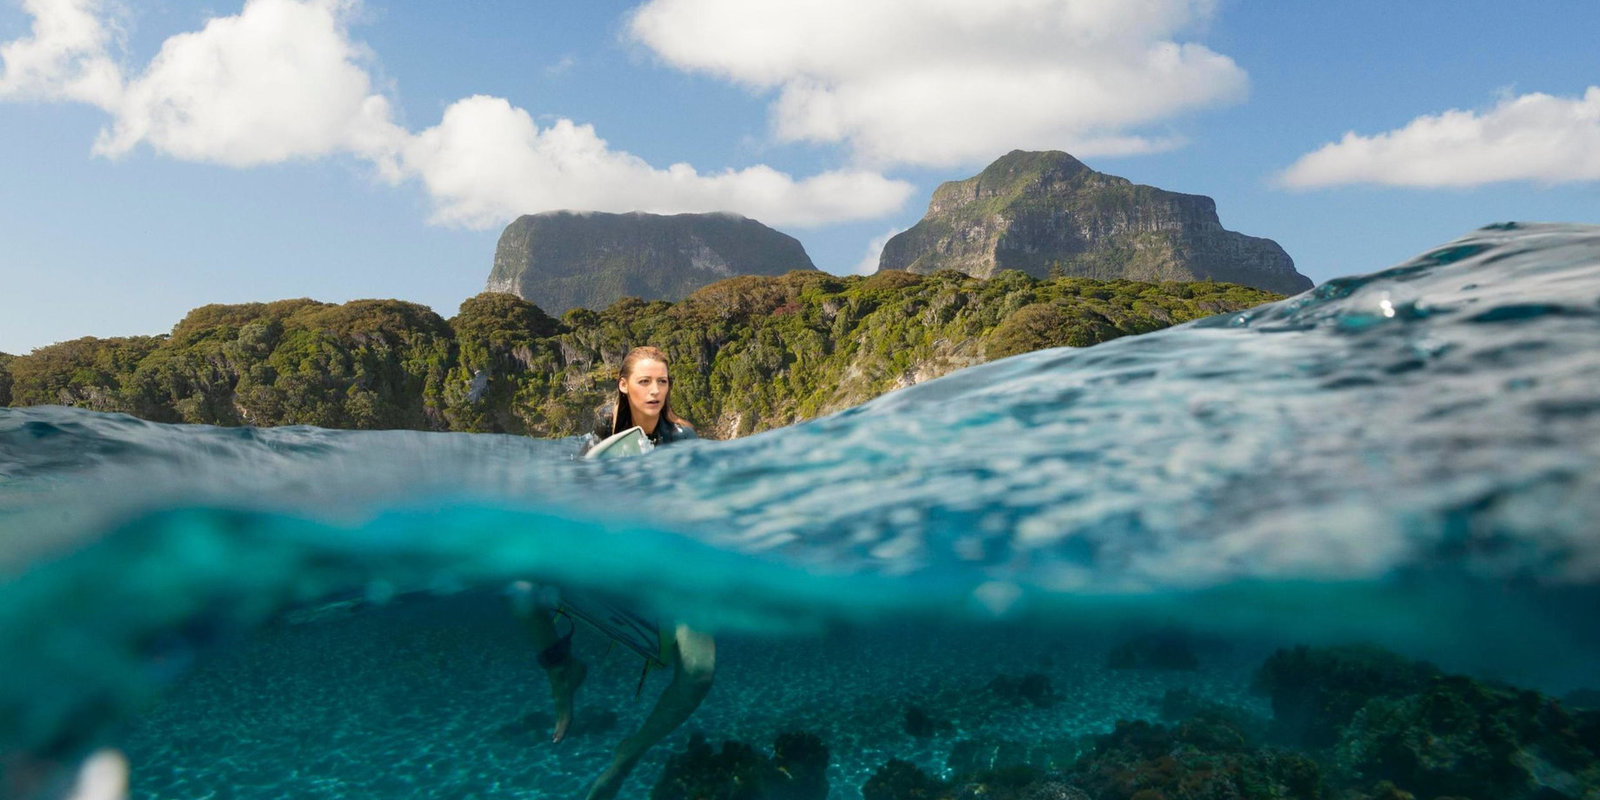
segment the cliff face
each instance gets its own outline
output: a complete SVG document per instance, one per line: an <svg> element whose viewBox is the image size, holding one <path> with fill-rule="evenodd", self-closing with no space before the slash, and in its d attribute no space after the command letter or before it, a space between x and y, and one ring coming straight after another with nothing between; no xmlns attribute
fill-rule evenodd
<svg viewBox="0 0 1600 800"><path fill-rule="evenodd" d="M578 307L599 310L624 297L675 301L712 282L736 275L779 275L795 269L816 269L798 240L751 219L729 214L684 214L678 215L579 213L562 211L519 217L501 234L486 291L512 293L554 314Z"/></svg>
<svg viewBox="0 0 1600 800"><path fill-rule="evenodd" d="M1291 257L1274 241L1224 230L1211 197L1170 192L1092 170L1066 153L1013 151L970 179L942 184L935 192L926 215L918 224L889 240L883 251L878 270L902 269L923 274L951 268L976 277L988 277L1003 269L1017 269L1037 277L1056 275L1151 281L1215 281L1235 283L1289 295L1311 288L1312 282L1295 270Z"/></svg>

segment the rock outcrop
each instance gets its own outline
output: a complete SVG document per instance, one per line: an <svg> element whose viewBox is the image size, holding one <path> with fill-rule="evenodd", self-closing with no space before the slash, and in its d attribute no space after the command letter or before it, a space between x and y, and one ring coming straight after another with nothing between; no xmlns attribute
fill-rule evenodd
<svg viewBox="0 0 1600 800"><path fill-rule="evenodd" d="M640 213L616 214L560 211L520 217L502 231L486 291L513 293L554 315L576 307L601 310L622 297L676 301L707 284L736 275L779 275L795 269L816 269L799 241L753 220L730 214L683 214L668 216Z"/></svg>
<svg viewBox="0 0 1600 800"><path fill-rule="evenodd" d="M1040 278L1054 275L1149 281L1214 281L1234 283L1289 295L1311 288L1313 282L1296 271L1291 257L1274 241L1224 230L1210 197L1174 193L1094 171L1065 152L1011 152L971 179L942 184L934 193L926 216L916 225L887 241L878 270L907 270L924 274L951 268L976 277L990 277L1000 270L1016 269Z"/></svg>

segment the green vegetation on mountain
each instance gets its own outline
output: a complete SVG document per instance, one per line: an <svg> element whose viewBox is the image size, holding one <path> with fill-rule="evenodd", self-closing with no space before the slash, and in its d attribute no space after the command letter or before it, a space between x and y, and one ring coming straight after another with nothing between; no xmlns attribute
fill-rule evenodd
<svg viewBox="0 0 1600 800"><path fill-rule="evenodd" d="M31 355L15 357L9 366L11 380L10 405L63 404L101 411L126 411L124 384L134 373L140 362L162 344L162 337L134 337L101 339L86 337L37 349Z"/></svg>
<svg viewBox="0 0 1600 800"><path fill-rule="evenodd" d="M11 399L11 388L12 380L9 365L15 356L0 352L0 406L10 405Z"/></svg>
<svg viewBox="0 0 1600 800"><path fill-rule="evenodd" d="M971 178L942 184L933 194L923 220L887 241L880 259L880 270L897 269L926 274L950 268L984 278L1006 269L1017 269L1041 278L1052 275L1149 281L1224 281L1290 294L1311 288L1311 281L1297 272L1289 255L1274 241L1224 230L1210 197L1171 192L1093 170L1067 153L1012 151Z"/></svg>
<svg viewBox="0 0 1600 800"><path fill-rule="evenodd" d="M661 347L673 358L674 408L714 438L743 435L846 408L882 393L991 359L1054 346L1083 346L1268 302L1277 296L1241 286L1212 283L1147 283L1066 278L1039 280L1012 270L981 280L951 270L924 276L894 270L860 278L799 270L778 277L740 276L705 286L678 303L625 298L598 312L576 307L557 319L511 294L485 293L464 301L457 316L447 321L423 306L392 300L362 300L336 305L304 299L196 308L166 336L74 340L39 349L9 362L11 404L66 404L172 422L479 431L558 436L583 432L614 393L615 367L629 347L646 343Z"/></svg>
<svg viewBox="0 0 1600 800"><path fill-rule="evenodd" d="M503 229L486 291L510 293L548 309L581 307L599 310L624 297L675 301L712 282L736 275L780 275L795 269L815 269L800 241L749 218L727 213L661 215L635 212L624 214L560 211L522 216Z"/></svg>

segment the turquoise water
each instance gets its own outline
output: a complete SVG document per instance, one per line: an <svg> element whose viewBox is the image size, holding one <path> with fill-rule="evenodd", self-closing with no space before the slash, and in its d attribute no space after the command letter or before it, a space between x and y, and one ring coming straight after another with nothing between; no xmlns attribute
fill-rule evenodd
<svg viewBox="0 0 1600 800"><path fill-rule="evenodd" d="M1511 224L1482 230L1384 272L1338 280L1278 304L1088 348L1029 353L902 390L831 417L734 441L680 443L632 460L575 462L576 443L486 435L170 426L64 408L0 409L0 746L14 775L111 745L129 757L133 797L579 797L668 679L657 672L635 700L640 664L584 630L575 646L593 667L569 741L549 744L550 693L503 591L523 580L618 593L643 612L717 633L718 677L705 705L641 764L621 796L644 797L693 732L767 749L781 731L809 730L829 746L829 797L852 798L888 758L906 759L939 779L1007 762L1061 771L1120 720L1161 720L1163 694L1175 688L1266 720L1282 712L1251 686L1254 672L1279 646L1372 643L1443 669L1559 697L1600 683L1600 227ZM1194 663L1178 669L1107 667L1120 644L1150 635L1181 638ZM1596 797L1586 773L1573 766L1526 768L1553 797ZM1007 698L995 678L1044 675L1054 700L1040 704ZM908 734L905 713L913 704L944 724L928 737Z"/></svg>

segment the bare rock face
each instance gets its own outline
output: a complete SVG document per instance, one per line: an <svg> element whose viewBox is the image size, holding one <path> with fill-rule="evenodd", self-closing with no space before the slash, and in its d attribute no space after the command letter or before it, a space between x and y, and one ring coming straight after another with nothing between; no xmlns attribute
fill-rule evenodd
<svg viewBox="0 0 1600 800"><path fill-rule="evenodd" d="M1065 152L1011 152L971 179L943 184L935 192L923 220L888 241L880 259L879 271L897 269L923 274L951 268L977 277L990 277L1000 270L1016 269L1040 278L1057 275L1149 281L1214 281L1234 283L1289 295L1309 289L1313 283L1295 270L1292 258L1274 241L1224 230L1210 197L1174 193L1094 171Z"/></svg>
<svg viewBox="0 0 1600 800"><path fill-rule="evenodd" d="M752 219L730 214L681 214L677 215L588 213L562 211L523 216L512 222L501 234L486 291L513 293L555 316L575 307L599 310L624 297L677 301L704 285L736 275L776 275L815 268L799 241Z"/></svg>

